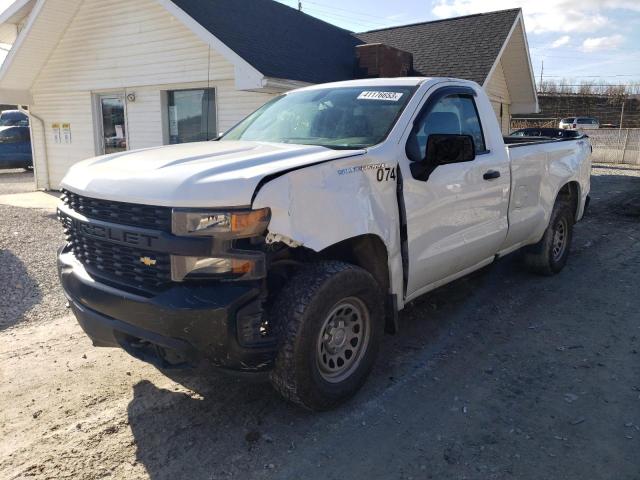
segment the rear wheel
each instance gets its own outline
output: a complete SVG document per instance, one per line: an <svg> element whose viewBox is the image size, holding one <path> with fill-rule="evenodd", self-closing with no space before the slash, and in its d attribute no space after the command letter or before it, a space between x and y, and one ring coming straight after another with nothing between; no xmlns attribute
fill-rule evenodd
<svg viewBox="0 0 640 480"><path fill-rule="evenodd" d="M571 209L567 203L561 202L557 202L552 212L549 224L541 240L536 244L525 248L524 253L524 262L527 268L531 271L538 274L550 276L560 272L564 267L569 256L572 238L574 219Z"/></svg>
<svg viewBox="0 0 640 480"><path fill-rule="evenodd" d="M384 330L384 306L378 284L366 270L336 260L307 265L290 279L276 300L272 314L279 327L280 347L271 379L274 388L286 398L311 410L327 410L350 398L363 384L373 365Z"/></svg>

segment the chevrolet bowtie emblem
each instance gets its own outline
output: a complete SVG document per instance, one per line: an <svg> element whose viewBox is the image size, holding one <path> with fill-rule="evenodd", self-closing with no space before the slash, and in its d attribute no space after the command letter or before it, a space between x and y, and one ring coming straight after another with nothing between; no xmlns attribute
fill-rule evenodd
<svg viewBox="0 0 640 480"><path fill-rule="evenodd" d="M140 257L140 262L147 266L153 266L157 264L157 260L149 257Z"/></svg>

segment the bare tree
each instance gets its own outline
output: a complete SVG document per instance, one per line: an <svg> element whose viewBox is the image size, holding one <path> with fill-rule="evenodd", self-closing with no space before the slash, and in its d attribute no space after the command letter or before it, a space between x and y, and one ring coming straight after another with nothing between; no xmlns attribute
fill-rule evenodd
<svg viewBox="0 0 640 480"><path fill-rule="evenodd" d="M579 86L577 88L577 93L584 95L592 95L596 93L597 82L590 80L589 81L585 81L581 82Z"/></svg>
<svg viewBox="0 0 640 480"><path fill-rule="evenodd" d="M545 79L538 85L538 93L551 94L575 94L588 96L589 95L601 95L621 98L630 95L636 95L640 94L640 82L636 82L628 84L614 84L609 82L597 80L583 80L578 82L570 78L563 78L559 80Z"/></svg>

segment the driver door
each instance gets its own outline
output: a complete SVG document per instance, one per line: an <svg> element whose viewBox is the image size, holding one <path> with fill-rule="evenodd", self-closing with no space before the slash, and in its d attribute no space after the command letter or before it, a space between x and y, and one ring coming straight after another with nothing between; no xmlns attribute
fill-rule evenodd
<svg viewBox="0 0 640 480"><path fill-rule="evenodd" d="M436 166L425 181L413 178L409 168L403 169L403 191L407 221L407 242L409 271L407 289L408 300L442 284L453 277L491 260L507 236L507 217L510 174L508 155L502 146L489 151L484 132L501 135L497 123L488 130L481 121L487 115L494 115L490 105L478 105L479 99L472 88L464 86L445 86L438 89L428 97L415 122L407 143L419 147L421 160L425 158L428 136L434 134L472 135L474 142L475 160ZM405 165L412 163L405 148Z"/></svg>

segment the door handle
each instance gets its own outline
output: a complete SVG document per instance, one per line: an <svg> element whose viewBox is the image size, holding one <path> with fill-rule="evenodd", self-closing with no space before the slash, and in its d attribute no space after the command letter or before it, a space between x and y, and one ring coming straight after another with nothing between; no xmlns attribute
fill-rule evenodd
<svg viewBox="0 0 640 480"><path fill-rule="evenodd" d="M502 174L498 171L494 170L490 170L483 174L484 181L485 180L490 180L499 178L501 175Z"/></svg>

